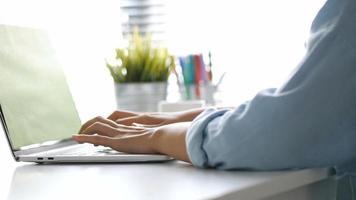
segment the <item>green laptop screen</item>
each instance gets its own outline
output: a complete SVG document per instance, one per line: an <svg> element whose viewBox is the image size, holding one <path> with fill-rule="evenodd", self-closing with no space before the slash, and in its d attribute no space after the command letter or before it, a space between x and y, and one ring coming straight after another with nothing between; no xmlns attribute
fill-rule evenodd
<svg viewBox="0 0 356 200"><path fill-rule="evenodd" d="M11 142L14 149L18 149L24 146L55 140L65 139L78 132L81 124L78 114L63 72L47 35L44 31L28 28L0 25L0 102L6 122Z"/></svg>

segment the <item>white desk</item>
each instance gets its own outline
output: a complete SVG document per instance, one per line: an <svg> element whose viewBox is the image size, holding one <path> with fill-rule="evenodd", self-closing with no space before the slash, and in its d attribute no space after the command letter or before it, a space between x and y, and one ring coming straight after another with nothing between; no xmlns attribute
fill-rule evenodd
<svg viewBox="0 0 356 200"><path fill-rule="evenodd" d="M21 163L13 161L1 130L0 135L0 162L2 166L0 172L0 199L20 200L33 199L39 200L46 199L144 199L217 199L240 199L247 200L257 199L272 200L286 199L290 200L317 199L327 200L333 195L335 186L332 178L327 179L328 175L328 169L322 169L276 172L256 172L224 171L197 169L186 163L175 161L163 163L129 164L66 164L44 165Z"/></svg>

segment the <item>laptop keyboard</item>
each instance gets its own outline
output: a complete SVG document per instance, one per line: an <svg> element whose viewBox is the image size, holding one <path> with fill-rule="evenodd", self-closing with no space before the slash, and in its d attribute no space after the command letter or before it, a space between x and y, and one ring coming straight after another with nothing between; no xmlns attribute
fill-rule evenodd
<svg viewBox="0 0 356 200"><path fill-rule="evenodd" d="M68 147L57 150L46 152L46 156L94 156L109 155L113 155L124 154L121 152L119 152L110 148L101 146L96 146L89 144L79 144L71 147Z"/></svg>

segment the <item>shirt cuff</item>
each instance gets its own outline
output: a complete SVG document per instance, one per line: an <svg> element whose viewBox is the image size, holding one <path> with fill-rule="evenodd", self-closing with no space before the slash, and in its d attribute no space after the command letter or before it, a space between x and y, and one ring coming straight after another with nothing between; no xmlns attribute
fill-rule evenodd
<svg viewBox="0 0 356 200"><path fill-rule="evenodd" d="M208 161L206 153L204 149L203 148L204 139L206 138L206 134L207 134L205 130L207 126L211 121L220 116L224 115L225 112L229 111L229 109L221 109L219 110L215 108L210 108L208 109L207 109L194 119L192 123L187 132L186 137L187 151L189 158L193 165L199 167L203 168L208 167Z"/></svg>

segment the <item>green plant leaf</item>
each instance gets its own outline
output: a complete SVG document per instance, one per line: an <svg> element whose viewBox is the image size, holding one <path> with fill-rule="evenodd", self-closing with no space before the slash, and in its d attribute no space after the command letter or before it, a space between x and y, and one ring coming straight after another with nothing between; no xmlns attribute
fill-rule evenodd
<svg viewBox="0 0 356 200"><path fill-rule="evenodd" d="M121 65L119 66L113 66L107 63L107 67L109 71L115 82L119 83L132 82L144 82L163 81L167 81L170 74L173 68L175 68L174 56L170 55L167 48L157 47L153 47L152 40L152 36L149 32L144 38L139 33L139 29L135 27L127 48L116 48L116 58Z"/></svg>

